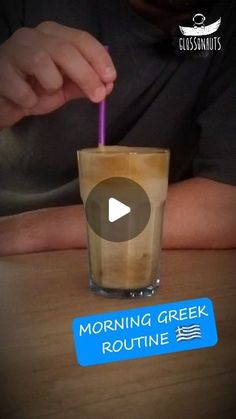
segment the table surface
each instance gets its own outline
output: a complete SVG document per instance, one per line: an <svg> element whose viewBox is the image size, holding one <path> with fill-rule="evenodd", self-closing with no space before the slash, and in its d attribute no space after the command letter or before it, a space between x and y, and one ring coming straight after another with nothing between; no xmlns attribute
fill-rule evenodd
<svg viewBox="0 0 236 419"><path fill-rule="evenodd" d="M162 257L162 282L159 292L153 297L148 299L128 300L109 299L92 295L88 290L87 279L87 250L77 250L5 257L0 259L0 396L0 417L6 419L83 419L87 418L110 419L167 419L184 418L197 419L236 418L235 370L236 306L235 290L236 276L236 251L164 251ZM88 367L81 367L76 362L71 325L72 319L78 316L151 305L200 297L209 297L213 301L217 324L219 341L216 347Z"/></svg>

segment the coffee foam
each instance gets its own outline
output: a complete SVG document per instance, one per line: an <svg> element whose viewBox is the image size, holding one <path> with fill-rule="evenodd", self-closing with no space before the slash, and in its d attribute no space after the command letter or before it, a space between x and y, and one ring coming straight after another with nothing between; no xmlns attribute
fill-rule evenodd
<svg viewBox="0 0 236 419"><path fill-rule="evenodd" d="M155 194L154 199L158 199L158 196L166 195L168 179L169 157L169 151L152 148L150 149L136 147L134 148L119 146L107 146L103 147L83 150L78 153L79 165L81 169L80 177L80 181L82 196L84 202L92 188L98 183L110 177L123 177L128 178L136 182L145 189L151 200ZM89 167L89 173L85 168Z"/></svg>

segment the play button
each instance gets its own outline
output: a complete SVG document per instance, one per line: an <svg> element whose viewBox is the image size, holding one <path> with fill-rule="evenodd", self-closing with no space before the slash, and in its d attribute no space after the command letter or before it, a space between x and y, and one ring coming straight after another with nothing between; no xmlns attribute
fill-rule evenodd
<svg viewBox="0 0 236 419"><path fill-rule="evenodd" d="M97 184L90 192L85 204L85 209L87 221L91 229L100 237L109 241L120 242L129 240L135 237L143 231L149 221L151 210L151 206L146 192L139 184L129 178L119 177L111 177Z"/></svg>
<svg viewBox="0 0 236 419"><path fill-rule="evenodd" d="M110 222L114 222L119 219L123 217L131 212L131 208L114 198L110 198L109 201L108 219L109 219Z"/></svg>

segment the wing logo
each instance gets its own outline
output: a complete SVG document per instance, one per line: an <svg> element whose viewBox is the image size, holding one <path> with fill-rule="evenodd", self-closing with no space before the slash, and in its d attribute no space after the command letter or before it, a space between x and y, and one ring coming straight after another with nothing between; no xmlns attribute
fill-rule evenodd
<svg viewBox="0 0 236 419"><path fill-rule="evenodd" d="M207 25L204 24L204 23L206 19L204 15L200 13L198 13L193 16L193 23L194 21L193 27L189 27L181 26L179 24L179 28L182 34L186 36L205 36L210 35L216 32L220 26L221 22L221 18L211 24Z"/></svg>

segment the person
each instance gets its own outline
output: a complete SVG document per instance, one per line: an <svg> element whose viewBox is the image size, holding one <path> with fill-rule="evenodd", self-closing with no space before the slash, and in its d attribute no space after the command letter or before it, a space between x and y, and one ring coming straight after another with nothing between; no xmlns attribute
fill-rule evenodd
<svg viewBox="0 0 236 419"><path fill-rule="evenodd" d="M1 255L57 249L86 247L85 219L79 193L77 173L76 150L97 145L97 104L107 97L107 144L166 147L171 149L170 183L166 205L163 239L165 248L233 248L236 243L236 173L235 169L236 139L236 59L235 26L236 8L234 2L212 1L190 0L121 0L114 2L107 0L31 1L1 1L0 28L0 249ZM215 50L188 50L187 45L181 49L179 25L193 26L192 17L200 11L210 24L221 17L221 25L216 36L222 48ZM103 46L109 44L109 52Z"/></svg>

